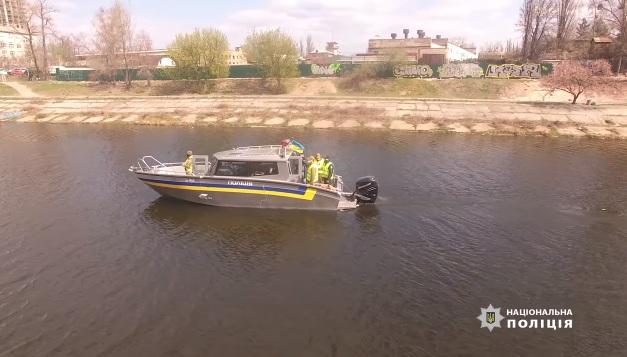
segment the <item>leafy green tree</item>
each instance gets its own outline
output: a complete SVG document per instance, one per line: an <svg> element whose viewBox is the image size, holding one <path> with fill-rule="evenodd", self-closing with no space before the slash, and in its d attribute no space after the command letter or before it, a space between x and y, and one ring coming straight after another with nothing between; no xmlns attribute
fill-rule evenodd
<svg viewBox="0 0 627 357"><path fill-rule="evenodd" d="M278 90L283 90L282 83L283 78L296 76L298 72L297 64L298 58L298 51L294 41L290 36L277 29L263 32L255 32L248 36L244 45L243 49L248 60L260 69L263 78L274 78L277 82Z"/></svg>
<svg viewBox="0 0 627 357"><path fill-rule="evenodd" d="M176 35L174 42L169 46L168 51L169 55L176 64L176 70L181 78L189 78L203 83L203 90L206 90L206 80L208 79L228 77L229 67L226 58L224 54L229 48L227 37L222 31L211 28L206 29L197 29L190 33Z"/></svg>

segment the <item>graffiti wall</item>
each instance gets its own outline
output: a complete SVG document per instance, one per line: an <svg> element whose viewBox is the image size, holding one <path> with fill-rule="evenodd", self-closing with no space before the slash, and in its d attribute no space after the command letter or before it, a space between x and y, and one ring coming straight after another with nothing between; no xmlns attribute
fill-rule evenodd
<svg viewBox="0 0 627 357"><path fill-rule="evenodd" d="M342 68L342 64L338 64L320 65L312 64L311 67L311 71L312 75L323 76L335 76L339 75Z"/></svg>
<svg viewBox="0 0 627 357"><path fill-rule="evenodd" d="M415 64L404 64L395 66L392 71L386 68L385 74L378 74L382 77L413 78L479 78L483 76L487 78L539 78L543 75L549 75L553 70L553 64L524 64L520 65L510 64L497 65L497 64L452 63L439 66L434 66ZM298 64L298 69L300 76L305 77L316 76L320 77L339 76L349 73L359 68L363 64L335 63L326 65L306 64ZM258 78L262 77L261 69L253 65L238 65L229 67L229 78ZM57 80L68 81L86 81L94 70L76 69L78 70L63 70L56 74ZM155 80L189 79L185 73L178 71L174 68L159 68L152 71ZM123 78L123 70L118 70L116 77ZM137 71L135 68L132 72L135 80Z"/></svg>
<svg viewBox="0 0 627 357"><path fill-rule="evenodd" d="M404 65L398 65L394 67L394 76L398 78L417 78L415 77L424 78L428 78L433 76L433 71L431 67L427 65L409 64Z"/></svg>
<svg viewBox="0 0 627 357"><path fill-rule="evenodd" d="M427 65L409 64L397 65L394 69L394 76L398 78L427 78L434 77L434 73L439 78L479 78L483 77L490 78L540 78L542 73L542 65L530 63L521 65L509 64L500 65L492 64L487 65L485 71L479 64L473 63L451 63L436 67L432 67Z"/></svg>
<svg viewBox="0 0 627 357"><path fill-rule="evenodd" d="M526 64L520 65L510 64L496 65L490 64L487 68L485 73L485 77L490 78L541 78L541 68L540 64Z"/></svg>
<svg viewBox="0 0 627 357"><path fill-rule="evenodd" d="M482 68L477 64L473 63L452 63L450 64L445 64L439 68L439 78L465 78L469 77L474 78L480 78L484 76L484 72Z"/></svg>

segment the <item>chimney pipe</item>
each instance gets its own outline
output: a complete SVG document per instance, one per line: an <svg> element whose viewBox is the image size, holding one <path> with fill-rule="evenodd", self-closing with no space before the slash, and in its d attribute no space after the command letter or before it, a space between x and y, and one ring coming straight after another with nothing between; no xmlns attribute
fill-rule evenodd
<svg viewBox="0 0 627 357"><path fill-rule="evenodd" d="M410 29L403 29L404 37L406 39L408 38L409 30Z"/></svg>
<svg viewBox="0 0 627 357"><path fill-rule="evenodd" d="M396 39L397 38L397 34L395 33L391 33L391 37L392 39Z"/></svg>

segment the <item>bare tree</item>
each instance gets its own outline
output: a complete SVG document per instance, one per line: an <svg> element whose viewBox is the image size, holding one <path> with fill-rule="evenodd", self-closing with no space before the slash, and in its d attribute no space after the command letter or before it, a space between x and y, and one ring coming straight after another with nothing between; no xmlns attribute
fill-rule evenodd
<svg viewBox="0 0 627 357"><path fill-rule="evenodd" d="M314 43L311 35L307 35L306 40L306 55L315 51L315 45Z"/></svg>
<svg viewBox="0 0 627 357"><path fill-rule="evenodd" d="M147 52L153 50L152 40L147 32L142 30L135 35L135 39L133 45L134 51L138 52L137 53L137 65L139 66L138 77L142 79L146 80L146 84L149 88L151 86L151 82L154 77L152 70L153 70L155 66L154 62L151 62L149 55Z"/></svg>
<svg viewBox="0 0 627 357"><path fill-rule="evenodd" d="M94 45L102 62L101 64L109 79L115 81L115 71L119 68L118 58L121 57L126 87L130 89L132 78L130 71L130 56L129 52L132 50L133 34L131 15L120 1L116 1L111 8L100 8L95 16L93 24L95 32Z"/></svg>
<svg viewBox="0 0 627 357"><path fill-rule="evenodd" d="M457 37L453 37L449 39L449 42L459 47L464 48L476 48L475 44L469 41L464 37L463 36L459 36Z"/></svg>
<svg viewBox="0 0 627 357"><path fill-rule="evenodd" d="M91 46L90 43L91 39L87 39L90 37L86 34L81 32L76 34L71 35L72 43L73 41L74 50L75 54L87 53L91 50Z"/></svg>
<svg viewBox="0 0 627 357"><path fill-rule="evenodd" d="M299 42L299 53L302 58L305 58L307 54L305 53L305 49L302 38L301 38Z"/></svg>
<svg viewBox="0 0 627 357"><path fill-rule="evenodd" d="M591 26L588 22L587 18L583 17L577 26L576 31L577 37L581 39L586 39L589 37Z"/></svg>
<svg viewBox="0 0 627 357"><path fill-rule="evenodd" d="M36 14L40 21L40 31L42 47L43 64L42 79L47 80L49 76L48 61L47 38L47 31L51 30L52 24L52 14L57 11L50 5L49 0L35 0L34 4L35 8Z"/></svg>
<svg viewBox="0 0 627 357"><path fill-rule="evenodd" d="M554 0L524 0L520 10L520 14L518 26L522 34L522 56L524 60L535 59L540 55L541 46L545 44L551 30L552 21L555 13L555 4Z"/></svg>
<svg viewBox="0 0 627 357"><path fill-rule="evenodd" d="M36 73L40 73L40 69L38 59L38 54L36 50L36 36L40 33L37 29L36 22L36 9L33 4L26 3L24 7L23 29L14 28L14 31L18 33L22 33L24 38L28 43L30 55L34 64Z"/></svg>
<svg viewBox="0 0 627 357"><path fill-rule="evenodd" d="M627 47L627 0L598 0L598 9L602 11L604 17L610 25L618 43L617 50L618 60L617 76L622 72L622 63L624 55L625 47Z"/></svg>
<svg viewBox="0 0 627 357"><path fill-rule="evenodd" d="M610 34L610 29L603 18L602 17L598 17L594 22L593 27L593 32L594 36L606 36Z"/></svg>
<svg viewBox="0 0 627 357"><path fill-rule="evenodd" d="M565 47L566 42L572 35L575 25L576 16L579 5L579 0L556 0L557 25L556 34L556 47L558 51L563 50Z"/></svg>
<svg viewBox="0 0 627 357"><path fill-rule="evenodd" d="M148 51L153 51L153 45L152 40L150 36L147 32L142 30L138 32L134 37L132 48L135 53L133 59L134 64L138 66L142 69L146 69L153 66L153 63L151 63Z"/></svg>
<svg viewBox="0 0 627 357"><path fill-rule="evenodd" d="M94 54L98 59L98 63L94 66L101 71L101 80L115 81L115 70L117 66L116 50L118 41L117 32L111 19L110 12L104 8L100 8L94 18L93 23L95 35L94 34L93 43Z"/></svg>
<svg viewBox="0 0 627 357"><path fill-rule="evenodd" d="M119 35L118 45L121 52L124 66L126 87L130 89L131 85L132 77L130 73L129 62L129 51L131 51L133 36L132 22L130 13L128 11L120 1L116 1L111 9L113 22L117 24L118 28L118 37Z"/></svg>
<svg viewBox="0 0 627 357"><path fill-rule="evenodd" d="M77 43L73 35L59 35L53 34L54 38L49 45L50 58L52 58L53 64L57 64L66 66L68 65L73 66L76 61L76 55L78 51Z"/></svg>
<svg viewBox="0 0 627 357"><path fill-rule="evenodd" d="M153 50L153 44L152 40L150 36L146 31L142 30L138 31L134 38L133 47L134 51L149 51Z"/></svg>

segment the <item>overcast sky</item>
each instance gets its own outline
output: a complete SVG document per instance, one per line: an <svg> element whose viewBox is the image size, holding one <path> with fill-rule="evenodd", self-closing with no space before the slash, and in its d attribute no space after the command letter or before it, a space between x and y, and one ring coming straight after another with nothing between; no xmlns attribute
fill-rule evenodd
<svg viewBox="0 0 627 357"><path fill-rule="evenodd" d="M519 6L522 0L496 0L488 1L466 0L430 0L414 1L392 0L239 0L235 1L195 0L162 1L158 0L123 0L134 16L136 30L144 29L151 35L155 48L165 48L172 40L175 34L190 31L197 27L216 27L227 33L231 48L240 45L249 33L255 30L279 28L291 34L296 41L311 34L318 48L323 50L325 42L333 40L339 43L342 53L347 54L366 51L368 39L377 36L388 38L392 31L402 36L402 28L408 28L413 37L420 28L430 36L440 34L445 37L461 36L478 45L486 42L501 41L518 37L515 28ZM92 30L92 18L98 8L111 5L114 0L51 0L57 9L56 26L61 32L90 34Z"/></svg>

